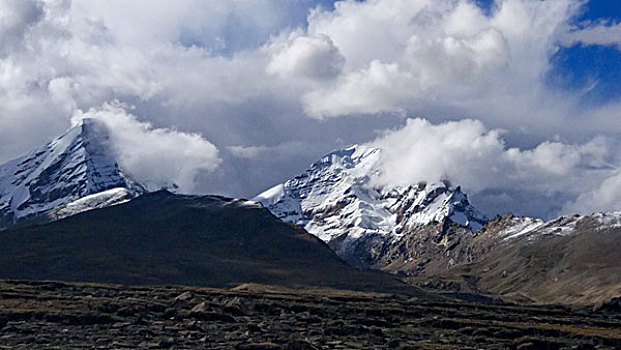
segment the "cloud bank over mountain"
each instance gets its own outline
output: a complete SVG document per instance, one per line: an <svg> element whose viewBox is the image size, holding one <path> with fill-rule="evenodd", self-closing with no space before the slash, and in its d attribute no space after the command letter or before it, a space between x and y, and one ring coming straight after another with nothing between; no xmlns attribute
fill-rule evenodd
<svg viewBox="0 0 621 350"><path fill-rule="evenodd" d="M599 103L585 103L583 97L599 82L596 78L569 90L549 85L552 58L562 47L597 45L618 48L616 20L576 25L574 19L584 11L586 0L497 0L485 9L469 0L267 1L167 1L0 0L0 157L2 161L15 157L50 139L70 126L72 117L86 115L102 118L118 129L118 150L128 148L122 159L131 171L156 183L176 183L187 190L249 197L303 170L306 165L331 149L374 140L388 149L384 180L405 181L418 177L445 177L464 186L490 214L512 210L520 214L549 216L564 212L619 209L614 193L621 192L619 149L621 103L618 98Z"/></svg>
<svg viewBox="0 0 621 350"><path fill-rule="evenodd" d="M568 210L577 211L602 210L618 204L614 196L590 196L591 193L602 192L601 186L615 187L619 173L617 168L610 164L619 164L619 157L615 151L618 147L614 140L599 136L581 144L567 144L557 141L545 141L528 150L508 146L503 138L504 131L496 129L489 130L479 121L470 119L434 125L423 119L409 119L403 128L386 133L369 144L383 149L383 172L377 181L381 184L409 185L422 181L434 181L446 179L467 189L479 206L488 212L495 212L499 205L505 205L514 210L534 210L543 216L551 216Z"/></svg>
<svg viewBox="0 0 621 350"><path fill-rule="evenodd" d="M85 118L97 119L105 123L110 132L110 140L112 144L121 168L135 180L150 187L149 190L157 190L163 187L170 188L176 188L183 193L192 193L195 189L195 177L200 172L210 172L216 169L221 162L217 148L198 134L192 133L185 133L165 128L155 128L149 123L140 121L126 111L126 106L117 103L105 104L100 108L92 108L85 112L79 110L75 112L72 120L74 124Z"/></svg>

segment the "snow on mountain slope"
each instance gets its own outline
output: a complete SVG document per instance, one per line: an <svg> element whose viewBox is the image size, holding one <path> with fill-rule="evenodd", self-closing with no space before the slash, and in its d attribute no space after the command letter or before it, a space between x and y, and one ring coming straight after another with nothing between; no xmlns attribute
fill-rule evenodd
<svg viewBox="0 0 621 350"><path fill-rule="evenodd" d="M100 208L121 204L127 202L135 197L135 193L130 192L127 188L113 188L108 190L93 194L87 196L59 207L50 211L47 215L53 220L58 220L67 217L72 216L85 211Z"/></svg>
<svg viewBox="0 0 621 350"><path fill-rule="evenodd" d="M413 228L435 223L441 225L451 222L461 225L472 231L478 231L488 220L470 204L466 195L458 188L453 188L446 182L413 184L412 186L382 186L374 185L373 179L380 174L381 149L363 146L355 146L330 153L311 165L305 173L272 188L253 199L262 203L277 217L304 227L308 231L331 245L339 254L347 259L357 244L370 237L383 237L383 241L396 241Z"/></svg>
<svg viewBox="0 0 621 350"><path fill-rule="evenodd" d="M576 233L579 225L587 225L593 230L615 229L621 227L621 212L610 212L606 213L595 213L588 215L573 215L563 216L547 221L536 218L526 217L517 217L509 214L500 220L502 224L494 224L487 228L493 232L496 237L509 241L519 239L524 239L531 240L546 235L553 235L568 236ZM499 229L497 225L503 225Z"/></svg>
<svg viewBox="0 0 621 350"><path fill-rule="evenodd" d="M92 119L84 119L81 123L46 145L27 155L0 165L0 227L11 225L23 218L68 204L84 197L115 188L123 188L132 196L143 193L144 188L127 177L119 168L109 143L108 129L102 122Z"/></svg>

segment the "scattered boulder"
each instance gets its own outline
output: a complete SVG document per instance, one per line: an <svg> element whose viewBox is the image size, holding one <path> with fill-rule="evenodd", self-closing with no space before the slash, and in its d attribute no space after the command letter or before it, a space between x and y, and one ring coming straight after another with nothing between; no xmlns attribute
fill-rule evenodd
<svg viewBox="0 0 621 350"><path fill-rule="evenodd" d="M544 340L532 339L532 340L519 344L516 349L519 350L560 350L561 344L553 342L549 342Z"/></svg>
<svg viewBox="0 0 621 350"><path fill-rule="evenodd" d="M203 313L208 311L207 304L204 302L202 302L198 304L191 309L191 313L199 313L203 312Z"/></svg>
<svg viewBox="0 0 621 350"><path fill-rule="evenodd" d="M233 298L226 301L225 302L223 306L223 311L226 313L236 316L244 316L249 314L249 311L247 307L241 300L238 296Z"/></svg>
<svg viewBox="0 0 621 350"><path fill-rule="evenodd" d="M71 285L51 290L42 290L22 282L0 282L0 295L8 295L2 288L11 290L11 298L0 298L0 348L92 348L171 349L306 350L329 349L428 349L449 348L451 344L460 344L460 348L529 350L566 350L621 349L621 340L618 336L621 320L618 316L550 306L499 305L455 302L420 303L385 295L361 297L357 294L333 295L331 291L319 291L315 294L291 292L273 293L248 292L231 294L230 290L197 289L179 305L173 305L174 298L191 287L148 288ZM119 310L126 308L129 312L100 312L111 303L118 304ZM162 306L170 306L160 313Z"/></svg>
<svg viewBox="0 0 621 350"><path fill-rule="evenodd" d="M171 339L159 339L155 340L149 341L144 341L137 346L142 349L167 349L172 347L175 345L173 340Z"/></svg>

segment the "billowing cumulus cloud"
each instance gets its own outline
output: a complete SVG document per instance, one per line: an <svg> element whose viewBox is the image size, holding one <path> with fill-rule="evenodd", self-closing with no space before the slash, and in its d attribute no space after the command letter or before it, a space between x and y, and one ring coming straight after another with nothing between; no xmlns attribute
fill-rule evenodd
<svg viewBox="0 0 621 350"><path fill-rule="evenodd" d="M560 47L577 43L613 45L616 23L598 23L577 28L572 22L585 0L497 0L488 13L469 0L396 0L338 1L332 6L318 6L315 0L204 0L166 1L0 0L0 162L20 155L68 129L72 115L104 115L144 137L144 143L153 145L156 136L166 141L159 156L171 152L181 159L151 181L159 183L176 182L187 190L249 197L298 173L319 156L332 149L379 139L414 163L421 148L431 149L437 161L422 160L425 167L413 165L394 181L408 181L420 177L450 177L475 193L482 203L493 203L516 212L549 216L568 210L615 209L618 203L599 194L616 192L617 144L621 106L618 101L584 105L581 98L590 89L558 90L546 83L551 58ZM145 177L155 174L156 159L144 151L141 158L125 154L124 160L135 173ZM382 130L417 134L400 144ZM130 134L117 138L120 145L132 145ZM405 118L419 116L429 121L409 121L404 128ZM477 168L485 168L498 176L482 176ZM113 100L132 107L130 115ZM174 152L169 146L177 143L182 146ZM387 162L388 175L396 163ZM423 129L431 135L415 133Z"/></svg>
<svg viewBox="0 0 621 350"><path fill-rule="evenodd" d="M369 144L383 149L382 174L376 181L382 184L408 185L420 181L432 181L447 180L460 185L474 197L476 203L489 212L498 214L513 210L523 197L529 197L529 213L548 216L563 213L571 209L583 212L589 208L584 198L594 192L602 192L601 186L605 186L605 192L616 193L621 190L618 172L619 158L615 151L618 146L611 140L601 137L594 138L582 144L568 144L548 140L529 149L508 147L502 136L504 132L500 130L489 130L478 120L465 120L434 125L423 119L410 119L403 128L385 134ZM611 202L604 197L591 205L591 209L606 207ZM503 202L510 202L509 206L498 200L499 193L504 196Z"/></svg>
<svg viewBox="0 0 621 350"><path fill-rule="evenodd" d="M541 78L549 67L547 59L555 50L554 35L562 30L577 2L567 0L546 1L510 0L499 2L490 16L484 15L481 9L469 1L422 1L393 1L343 2L333 11L316 11L311 15L308 32L313 35L321 34L331 38L345 59L345 74L335 83L311 90L303 99L306 111L312 116L325 118L348 114L406 110L411 112L443 108L461 110L462 114L499 124L499 120L515 120L518 116L522 124L532 127L543 111L537 109L546 101L548 109L555 108L554 114L564 113L564 101L552 101L556 98L545 90ZM529 115L517 116L515 108L520 105L530 107ZM498 101L503 107L483 100Z"/></svg>
<svg viewBox="0 0 621 350"><path fill-rule="evenodd" d="M266 70L270 73L276 74L284 78L332 79L339 75L345 60L340 54L329 37L322 35L316 37L300 36L295 33L283 43L277 41L271 45L270 51L273 51L272 58Z"/></svg>
<svg viewBox="0 0 621 350"><path fill-rule="evenodd" d="M219 157L217 148L197 133L186 133L164 128L155 128L149 123L140 121L134 116L128 113L123 105L115 104L106 104L100 108L92 108L85 112L79 110L74 113L73 120L74 124L85 118L91 118L99 120L105 123L110 131L110 137L119 161L119 165L133 178L142 183L146 184L152 189L178 187L179 191L191 194L195 189L195 178L198 172L210 172L217 168L221 161Z"/></svg>
<svg viewBox="0 0 621 350"><path fill-rule="evenodd" d="M608 177L595 186L595 188L588 187L578 196L576 200L568 203L563 210L568 213L579 212L588 212L599 211L603 212L612 210L616 211L620 211L621 205L621 172L617 170Z"/></svg>

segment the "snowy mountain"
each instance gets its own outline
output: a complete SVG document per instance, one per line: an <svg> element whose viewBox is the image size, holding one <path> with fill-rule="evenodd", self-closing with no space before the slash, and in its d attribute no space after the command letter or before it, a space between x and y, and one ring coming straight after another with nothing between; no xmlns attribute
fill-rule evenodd
<svg viewBox="0 0 621 350"><path fill-rule="evenodd" d="M12 160L0 166L0 228L9 226L34 215L58 209L57 217L64 217L87 209L119 203L145 192L144 187L132 180L122 172L117 163L109 141L108 129L102 122L92 119L84 119L81 123L47 144L25 156Z"/></svg>
<svg viewBox="0 0 621 350"><path fill-rule="evenodd" d="M355 264L368 265L381 258L381 250L385 250L386 244L395 243L416 229L423 227L432 227L435 233L442 235L450 224L457 224L472 232L479 231L488 220L470 204L466 196L459 187L453 188L446 182L414 184L410 186L378 186L374 181L380 172L381 149L363 146L354 146L330 153L311 165L305 173L262 193L253 200L261 202L276 216L286 221L297 224L329 244L340 256Z"/></svg>
<svg viewBox="0 0 621 350"><path fill-rule="evenodd" d="M564 302L572 304L592 304L620 294L621 290L619 260L621 256L621 212L566 216L547 221L536 218L507 215L489 220L474 208L459 187L453 187L446 182L413 184L409 186L394 186L378 185L376 179L380 175L381 149L361 146L356 146L330 153L311 165L306 172L266 191L255 198L281 219L301 226L327 243L347 262L360 266L395 272L412 284L425 288L453 292L493 293L509 300L544 302Z"/></svg>

